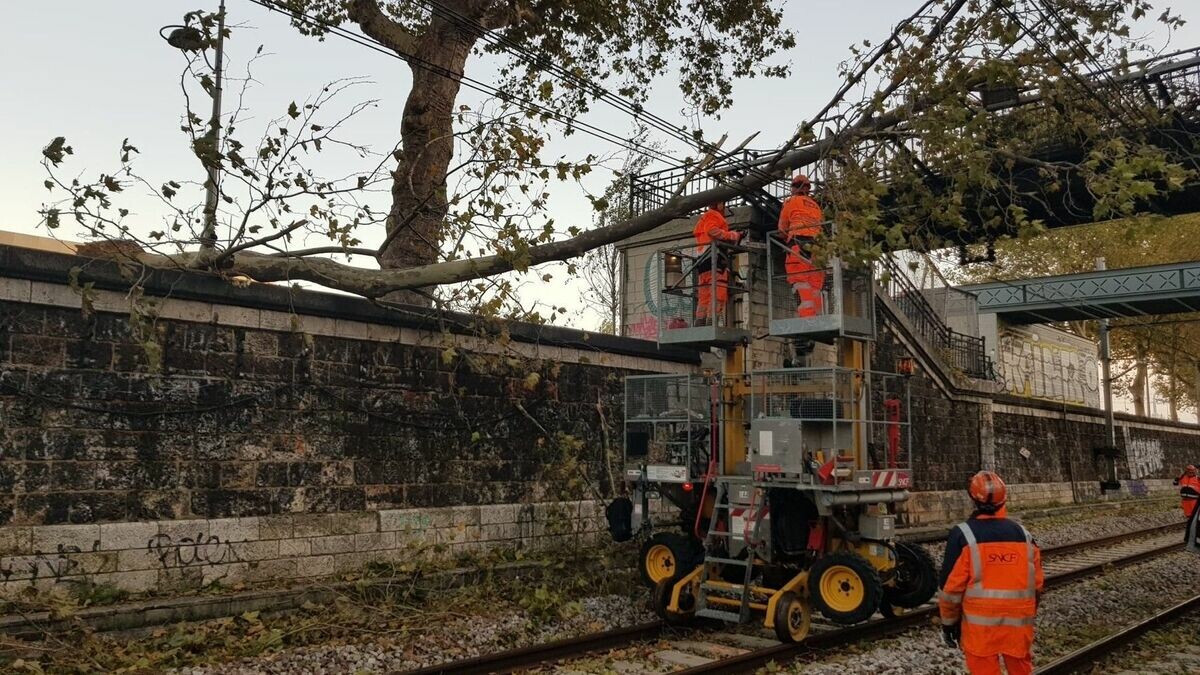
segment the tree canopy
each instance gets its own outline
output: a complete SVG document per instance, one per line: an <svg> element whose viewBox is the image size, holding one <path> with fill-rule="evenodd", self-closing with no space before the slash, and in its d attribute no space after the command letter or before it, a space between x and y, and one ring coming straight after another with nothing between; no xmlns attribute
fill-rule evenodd
<svg viewBox="0 0 1200 675"><path fill-rule="evenodd" d="M1183 20L1146 2L1077 2L1062 0L927 0L881 41L864 40L841 66L845 85L757 170L738 175L714 175L716 187L673 195L658 209L592 227L557 223L548 209L551 185L580 179L609 157L546 157L550 134L588 130L578 116L602 100L645 118L655 77L675 68L682 92L697 113L714 114L729 105L737 78L786 75L775 57L796 43L777 2L514 0L438 0L382 3L375 0L262 0L262 4L287 9L296 28L323 39L360 39L407 62L413 78L393 152L373 155L336 135L337 123L318 120L338 86L286 111L258 142L239 140L234 116L224 120L222 142L214 147L202 116L188 109L185 129L202 165L221 170L224 229L214 255L196 255L195 208L178 206L177 226L159 232L162 242L144 242L140 262L245 274L263 281L303 280L368 297L427 301L439 285L460 284L461 300L478 305L483 294L512 294L506 281L475 281L548 262L566 260L651 229L712 202L738 197L801 167L818 179L821 199L839 227L825 247L852 259L869 259L889 247L933 248L950 242L1035 233L1068 208L1097 221L1153 209L1155 199L1197 181L1196 117L1200 96L1185 89L1167 103L1116 80L1159 46L1133 29L1151 22L1168 33ZM132 171L133 141L124 142L121 167L89 181L58 176L71 146L60 137L45 149L53 200L43 209L49 225L71 216L95 237L130 237L119 193L132 181L154 186L168 203L183 178L149 181ZM362 152L363 170L341 179L319 178L306 165L306 156L337 143ZM212 77L197 65L216 39L212 14L195 14L207 45L189 61L189 74L210 93ZM696 176L719 149L702 141L701 129L687 129L697 148L683 166ZM499 81L483 83L466 72L472 53L498 63ZM493 98L471 110L457 100L465 85L493 92ZM289 242L301 233L326 237L329 245L297 249ZM383 228L388 234L378 249L362 249L363 233ZM389 204L378 210L359 191L386 188ZM245 186L248 195L230 195L228 185ZM603 195L591 197L598 211L608 206ZM352 256L348 263L330 257L330 251ZM625 139L629 153L647 152Z"/></svg>

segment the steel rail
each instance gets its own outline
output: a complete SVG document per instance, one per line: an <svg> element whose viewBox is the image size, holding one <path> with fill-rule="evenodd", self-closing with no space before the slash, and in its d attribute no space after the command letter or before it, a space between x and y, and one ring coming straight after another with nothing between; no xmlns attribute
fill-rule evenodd
<svg viewBox="0 0 1200 675"><path fill-rule="evenodd" d="M651 622L634 626L553 641L406 671L395 671L401 675L463 675L511 673L567 658L577 658L593 653L660 638L670 627L663 622ZM936 611L936 607L925 607L892 619L883 619L810 636L799 644L781 644L685 670L687 674L749 672L772 661L783 659L793 659L806 654L868 638L892 634L928 621ZM1051 547L1043 549L1043 556L1059 556L1114 543L1163 534L1180 528L1182 522ZM1049 588L1083 577L1093 575L1107 567L1128 565L1178 548L1176 543L1048 577L1046 583Z"/></svg>
<svg viewBox="0 0 1200 675"><path fill-rule="evenodd" d="M1200 594L1164 610L1150 617L1079 649L1035 670L1035 675L1063 675L1080 672L1099 661L1104 657L1133 642L1149 631L1172 623L1192 612L1200 609Z"/></svg>

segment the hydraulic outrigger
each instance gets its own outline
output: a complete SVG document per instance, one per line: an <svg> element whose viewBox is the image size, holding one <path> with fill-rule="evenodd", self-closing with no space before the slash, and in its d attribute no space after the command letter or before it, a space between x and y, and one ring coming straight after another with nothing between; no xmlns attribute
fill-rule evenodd
<svg viewBox="0 0 1200 675"><path fill-rule="evenodd" d="M848 271L835 259L825 271L820 312L800 315L785 275L776 273L786 249L770 234L762 244L712 244L708 265L719 255L735 270L725 283L730 302L717 306L719 278L711 273L710 310L660 319L660 341L722 348L724 358L720 374L632 376L626 380L626 479L630 484L630 501L609 510L615 538L643 537L640 565L643 579L652 587L655 610L668 622L685 622L699 616L743 624L756 616L783 641L796 642L807 636L813 606L832 622L852 625L880 611L888 615L926 603L936 590L935 568L925 550L894 541L895 504L907 498L911 480L908 377L912 361L901 360L894 373L871 371L869 364L874 334L874 288L870 270ZM662 294L693 299L691 303L659 303L662 307L694 305L699 295L696 271L705 260L686 249L660 251ZM751 350L785 347L789 340L807 352L814 341L833 345L837 359L829 365L751 370ZM761 316L755 301L766 295L767 335L753 340L746 324ZM659 526L670 509L654 510L663 499L679 509L682 532ZM754 272L767 268L764 294ZM741 327L729 318L733 307L741 308Z"/></svg>

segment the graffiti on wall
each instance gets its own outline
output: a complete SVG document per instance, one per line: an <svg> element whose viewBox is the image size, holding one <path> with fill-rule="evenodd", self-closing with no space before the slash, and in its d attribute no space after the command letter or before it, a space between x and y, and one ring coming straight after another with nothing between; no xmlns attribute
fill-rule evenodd
<svg viewBox="0 0 1200 675"><path fill-rule="evenodd" d="M1127 432L1126 437L1126 446L1127 460L1131 478L1138 479L1151 476L1161 471L1165 465L1165 453L1159 440L1146 438L1130 438Z"/></svg>
<svg viewBox="0 0 1200 675"><path fill-rule="evenodd" d="M1052 329L1026 330L1005 326L1000 333L997 354L998 376L1005 392L1023 397L1050 400L1094 407L1101 406L1095 347L1086 341Z"/></svg>
<svg viewBox="0 0 1200 675"><path fill-rule="evenodd" d="M658 261L659 257L652 252L645 256L641 281L642 290L640 302L630 302L627 311L628 320L625 329L626 336L649 340L657 340L661 322L668 322L675 317L689 317L692 312L692 298L676 295L661 294L657 291L661 287ZM638 297L636 293L630 293L630 299Z"/></svg>

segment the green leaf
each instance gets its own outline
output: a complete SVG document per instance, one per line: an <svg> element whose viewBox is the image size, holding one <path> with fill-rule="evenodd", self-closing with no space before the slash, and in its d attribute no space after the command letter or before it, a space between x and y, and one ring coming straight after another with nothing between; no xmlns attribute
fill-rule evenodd
<svg viewBox="0 0 1200 675"><path fill-rule="evenodd" d="M296 119L300 116L300 112L296 103L292 101L289 105L287 113L292 119Z"/></svg>

